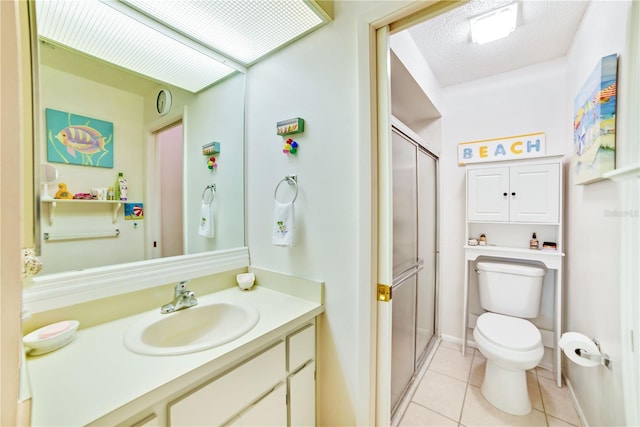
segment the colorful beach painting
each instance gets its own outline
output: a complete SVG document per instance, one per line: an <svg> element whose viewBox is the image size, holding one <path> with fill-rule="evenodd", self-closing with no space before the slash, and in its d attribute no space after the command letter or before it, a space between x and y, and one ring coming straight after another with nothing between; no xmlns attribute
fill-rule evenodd
<svg viewBox="0 0 640 427"><path fill-rule="evenodd" d="M70 113L47 108L46 114L47 150L47 161L52 162L96 167L113 168L113 123Z"/></svg>
<svg viewBox="0 0 640 427"><path fill-rule="evenodd" d="M574 153L572 161L572 169L577 184L586 184L602 179L603 174L615 168L615 144L617 85L617 54L611 54L601 59L575 98L574 103Z"/></svg>

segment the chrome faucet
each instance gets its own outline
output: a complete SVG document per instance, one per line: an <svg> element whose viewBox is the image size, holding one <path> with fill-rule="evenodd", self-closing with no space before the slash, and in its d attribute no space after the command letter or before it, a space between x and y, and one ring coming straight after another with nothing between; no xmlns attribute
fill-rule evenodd
<svg viewBox="0 0 640 427"><path fill-rule="evenodd" d="M195 293L186 289L187 281L182 281L175 286L174 299L170 303L166 304L161 307L161 313L164 314L174 312L182 309L191 307L197 305L197 300L195 297Z"/></svg>

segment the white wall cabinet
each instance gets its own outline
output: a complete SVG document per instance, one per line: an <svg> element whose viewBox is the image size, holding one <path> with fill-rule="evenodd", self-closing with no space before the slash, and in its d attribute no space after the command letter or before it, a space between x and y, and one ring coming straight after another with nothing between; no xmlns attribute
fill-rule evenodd
<svg viewBox="0 0 640 427"><path fill-rule="evenodd" d="M168 415L171 426L206 426L229 425L237 426L260 425L266 426L303 425L315 425L316 414L315 397L315 323L309 323L262 352L243 362L223 375L181 397L169 404Z"/></svg>
<svg viewBox="0 0 640 427"><path fill-rule="evenodd" d="M559 190L558 183L560 172L560 165L556 163L542 163L540 164L517 165L469 169L467 177L467 193L468 203L467 220L474 221L514 222L537 223L559 223Z"/></svg>
<svg viewBox="0 0 640 427"><path fill-rule="evenodd" d="M478 312L470 312L469 295L475 297L472 306L478 307L474 263L483 257L500 258L518 261L541 263L548 269L549 280L553 283L553 319L548 322L553 324L547 329L541 329L545 346L553 348L553 365L557 385L561 386L561 352L557 345L561 332L563 246L562 237L562 157L556 156L532 159L471 165L467 165L467 211L465 253L465 280L463 310L463 353L467 344L470 328L474 327ZM541 248L544 241L556 243L556 250L546 250L530 249L529 242L535 231ZM469 238L477 238L482 234L486 235L487 246L468 246ZM470 290L470 282L475 287Z"/></svg>

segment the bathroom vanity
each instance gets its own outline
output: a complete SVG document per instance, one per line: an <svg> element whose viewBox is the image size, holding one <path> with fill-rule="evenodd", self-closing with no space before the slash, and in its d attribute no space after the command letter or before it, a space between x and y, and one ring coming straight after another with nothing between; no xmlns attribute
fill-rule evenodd
<svg viewBox="0 0 640 427"><path fill-rule="evenodd" d="M33 400L32 425L119 425L142 426L195 425L314 425L315 421L316 318L323 310L321 283L317 283L317 287L309 292L287 292L285 288L276 289L260 286L246 292L236 286L198 297L199 304L206 304L212 301L233 304L250 304L258 310L260 317L255 327L235 340L210 349L181 355L157 356L136 354L125 347L123 337L130 326L140 319L144 313L107 322L78 331L71 344L51 353L27 358Z"/></svg>

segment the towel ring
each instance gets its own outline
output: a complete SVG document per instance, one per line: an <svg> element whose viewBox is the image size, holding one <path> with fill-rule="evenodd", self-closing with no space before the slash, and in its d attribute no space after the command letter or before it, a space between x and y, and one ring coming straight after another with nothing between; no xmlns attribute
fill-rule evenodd
<svg viewBox="0 0 640 427"><path fill-rule="evenodd" d="M207 194L207 190L211 192L211 199L207 204L210 206L213 201L215 197L216 185L214 184L210 184L212 185L207 185L204 189L202 195L202 202L205 203L205 195Z"/></svg>
<svg viewBox="0 0 640 427"><path fill-rule="evenodd" d="M295 193L293 199L288 203L294 203L298 195L298 187L297 180L295 175L288 175L278 182L274 192L274 198L278 203L277 194L278 190L281 184L285 182L289 184L290 185L294 185L295 187Z"/></svg>

